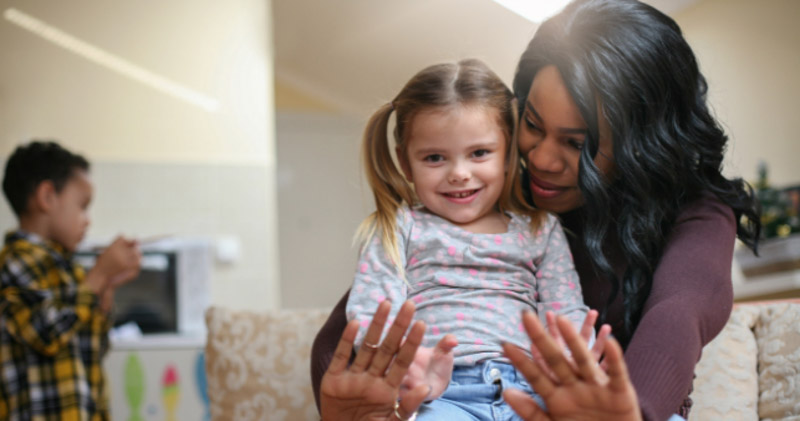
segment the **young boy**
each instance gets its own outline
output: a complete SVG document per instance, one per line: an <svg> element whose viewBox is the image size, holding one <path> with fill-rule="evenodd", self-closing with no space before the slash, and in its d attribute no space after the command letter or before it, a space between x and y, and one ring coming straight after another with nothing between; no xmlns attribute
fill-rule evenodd
<svg viewBox="0 0 800 421"><path fill-rule="evenodd" d="M53 142L33 142L16 149L7 162L2 190L18 219L20 228L7 234L0 255L0 393L0 420L107 420L109 413L101 362L108 348L107 332L111 325L108 315L116 288L136 277L139 271L141 254L135 241L118 238L98 257L95 266L87 273L70 258L89 226L88 207L92 197L92 184L88 173L90 164L82 157L72 153Z"/></svg>

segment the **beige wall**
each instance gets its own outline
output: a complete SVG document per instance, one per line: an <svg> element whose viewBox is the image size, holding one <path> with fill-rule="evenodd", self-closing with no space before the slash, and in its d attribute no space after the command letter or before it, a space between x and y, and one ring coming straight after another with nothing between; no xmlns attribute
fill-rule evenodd
<svg viewBox="0 0 800 421"><path fill-rule="evenodd" d="M800 178L800 77L800 27L797 23L800 18L800 1L794 0L753 1L749 0L704 0L677 16L677 20L694 50L710 87L710 100L718 117L723 123L731 139L726 162L726 174L739 175L752 182L756 179L758 162L762 160L769 164L771 182L777 185L800 184Z"/></svg>
<svg viewBox="0 0 800 421"><path fill-rule="evenodd" d="M212 239L233 238L241 244L241 258L231 265L216 265L212 282L212 302L236 308L273 308L279 306L273 88L273 58L270 2L257 0L214 1L202 0L107 2L96 0L53 2L46 0L0 0L0 108L0 160L4 160L16 144L32 137L55 137L70 149L84 154L93 162L96 193L89 239L106 239L120 232L132 235L170 234ZM105 66L46 40L9 21L9 9L18 10L106 53ZM164 78L214 100L218 106L210 111L112 69L122 61L128 68L152 78ZM0 211L0 229L10 229L15 222L5 202Z"/></svg>

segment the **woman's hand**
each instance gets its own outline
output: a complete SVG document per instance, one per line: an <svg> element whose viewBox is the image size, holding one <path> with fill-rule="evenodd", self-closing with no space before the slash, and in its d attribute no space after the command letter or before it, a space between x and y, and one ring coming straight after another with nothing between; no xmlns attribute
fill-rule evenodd
<svg viewBox="0 0 800 421"><path fill-rule="evenodd" d="M421 347L417 350L415 358L402 382L401 393L401 398L405 396L406 390L412 390L421 385L430 388L430 394L424 398L428 401L436 399L442 395L449 384L452 375L454 363L454 356L453 349L459 344L454 335L448 334L441 339L434 348L427 348Z"/></svg>
<svg viewBox="0 0 800 421"><path fill-rule="evenodd" d="M559 420L605 420L638 421L642 419L635 391L629 379L621 348L614 338L604 340L604 353L608 373L604 373L584 341L565 318L556 316L555 321L564 341L571 352L574 363L570 362L556 341L543 328L536 315L527 311L523 316L523 323L529 336L552 374L552 378L520 349L510 344L503 345L506 355L512 363L525 377L533 388L543 399L547 407L547 412L542 411L530 396L518 390L509 389L504 392L504 398L515 411L526 421Z"/></svg>
<svg viewBox="0 0 800 421"><path fill-rule="evenodd" d="M424 336L425 326L421 321L415 322L404 341L403 337L411 323L415 309L413 303L408 301L403 304L383 342L378 344L391 307L389 302L385 301L379 305L367 332L363 343L352 365L347 366L359 325L357 321L351 321L345 328L330 365L321 382L320 404L323 421L353 420L360 421L406 421L417 410L430 391L428 385L420 385L404 394L402 401L398 402L400 385Z"/></svg>

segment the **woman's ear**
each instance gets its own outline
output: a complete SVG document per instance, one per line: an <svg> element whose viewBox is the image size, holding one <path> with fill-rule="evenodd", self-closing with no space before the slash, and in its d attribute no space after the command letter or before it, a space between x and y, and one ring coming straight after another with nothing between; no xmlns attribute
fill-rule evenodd
<svg viewBox="0 0 800 421"><path fill-rule="evenodd" d="M403 153L399 147L395 148L396 157L405 178L410 182L412 182L412 174L409 162L408 161L407 156Z"/></svg>
<svg viewBox="0 0 800 421"><path fill-rule="evenodd" d="M56 203L58 193L55 188L53 182L49 180L46 180L39 183L34 192L34 193L29 202L29 211L36 211L46 213L53 209Z"/></svg>

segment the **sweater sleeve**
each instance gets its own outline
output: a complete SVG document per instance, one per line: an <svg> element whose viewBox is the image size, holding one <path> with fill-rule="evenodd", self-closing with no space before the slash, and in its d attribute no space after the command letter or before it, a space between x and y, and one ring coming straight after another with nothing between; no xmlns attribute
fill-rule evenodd
<svg viewBox="0 0 800 421"><path fill-rule="evenodd" d="M362 248L346 308L347 321L358 320L360 324L360 328L354 342L356 350L361 347L367 328L372 320L379 304L386 300L391 302L391 310L383 334L387 332L400 308L406 298L408 293L406 277L403 272L406 266L405 256L407 232L411 223L408 212L402 209L397 213L396 224L396 243L399 253L400 262L393 262L384 246L378 233Z"/></svg>
<svg viewBox="0 0 800 421"><path fill-rule="evenodd" d="M2 279L2 302L0 306L7 331L17 341L44 355L53 356L69 343L77 332L95 318L99 312L97 296L63 269L54 264L49 258L27 253L12 251L6 255L0 275Z"/></svg>
<svg viewBox="0 0 800 421"><path fill-rule="evenodd" d="M311 353L311 373L312 385L316 404L319 412L320 406L320 393L321 381L332 359L341 336L347 324L346 311L345 311L351 290L347 290L336 305L326 321L317 334L313 343Z"/></svg>
<svg viewBox="0 0 800 421"><path fill-rule="evenodd" d="M584 303L579 280L573 261L569 246L560 223L554 216L549 215L540 235L544 237L546 244L545 251L536 271L537 287L537 310L542 323L546 323L544 316L547 311L567 317L579 331L589 309Z"/></svg>
<svg viewBox="0 0 800 421"><path fill-rule="evenodd" d="M625 352L625 360L628 365L630 376L638 395L645 420L665 420L679 411L691 387L695 367L703 347L721 331L730 316L732 305L731 267L736 228L733 212L730 208L714 199L707 197L690 204L682 211L666 245L654 275L652 290L644 305L642 317Z"/></svg>

